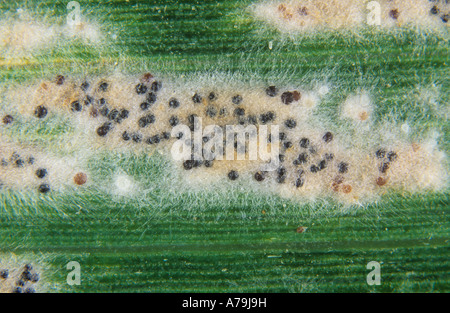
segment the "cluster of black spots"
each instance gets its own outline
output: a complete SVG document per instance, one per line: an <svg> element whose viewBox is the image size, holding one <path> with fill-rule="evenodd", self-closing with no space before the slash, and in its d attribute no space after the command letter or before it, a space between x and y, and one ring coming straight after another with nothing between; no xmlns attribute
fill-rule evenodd
<svg viewBox="0 0 450 313"><path fill-rule="evenodd" d="M157 134L155 135L150 137L146 140L147 144L157 144L161 142L161 137Z"/></svg>
<svg viewBox="0 0 450 313"><path fill-rule="evenodd" d="M289 119L284 122L286 123L284 123L287 128L292 129L296 127L297 126L297 122L293 119Z"/></svg>
<svg viewBox="0 0 450 313"><path fill-rule="evenodd" d="M295 186L296 188L300 188L304 186L305 183L304 172L303 170L299 170L297 179L295 181Z"/></svg>
<svg viewBox="0 0 450 313"><path fill-rule="evenodd" d="M98 89L98 90L102 92L106 92L109 86L110 85L106 82L103 82L99 84Z"/></svg>
<svg viewBox="0 0 450 313"><path fill-rule="evenodd" d="M34 293L36 292L34 286L40 279L40 275L37 273L33 271L33 268L31 264L26 264L24 267L23 272L21 273L12 290L13 293ZM27 285L29 286L25 288L26 284Z"/></svg>
<svg viewBox="0 0 450 313"><path fill-rule="evenodd" d="M270 97L275 97L278 93L278 88L277 88L274 86L270 86L266 88L266 94Z"/></svg>
<svg viewBox="0 0 450 313"><path fill-rule="evenodd" d="M328 143L332 141L333 139L333 134L330 132L326 132L323 136L322 138L324 142Z"/></svg>
<svg viewBox="0 0 450 313"><path fill-rule="evenodd" d="M212 167L213 161L211 160L201 161L203 160L196 160L194 156L192 154L191 157L189 160L185 160L183 163L183 168L186 170L192 170L192 169L201 167L203 165L206 167Z"/></svg>
<svg viewBox="0 0 450 313"><path fill-rule="evenodd" d="M8 125L6 124L11 124L14 120L13 116L9 115L5 115L2 120L3 124Z"/></svg>
<svg viewBox="0 0 450 313"><path fill-rule="evenodd" d="M172 108L178 108L180 105L179 101L175 98L171 98L169 101L169 107Z"/></svg>
<svg viewBox="0 0 450 313"><path fill-rule="evenodd" d="M202 102L202 99L201 95L200 95L196 93L195 93L193 97L192 98L193 103L198 104Z"/></svg>
<svg viewBox="0 0 450 313"><path fill-rule="evenodd" d="M434 15L436 15L440 13L440 12L439 8L435 5L430 9L430 13Z"/></svg>
<svg viewBox="0 0 450 313"><path fill-rule="evenodd" d="M245 114L245 109L241 108L236 108L234 111L234 115L238 117L246 115Z"/></svg>
<svg viewBox="0 0 450 313"><path fill-rule="evenodd" d="M22 168L23 167L27 164L31 164L30 165L34 164L35 160L36 159L32 156L29 156L26 160L20 156L17 152L13 152L10 157L9 160L7 160L3 158L1 162L1 166L5 167L7 166L11 163L14 167L18 168Z"/></svg>
<svg viewBox="0 0 450 313"><path fill-rule="evenodd" d="M156 119L154 115L152 114L147 114L139 119L138 122L139 127L144 128L148 126L149 125L154 123Z"/></svg>
<svg viewBox="0 0 450 313"><path fill-rule="evenodd" d="M151 91L156 92L160 91L162 87L162 83L158 81L154 81L151 85Z"/></svg>
<svg viewBox="0 0 450 313"><path fill-rule="evenodd" d="M441 16L441 18L442 22L446 23L448 22L450 18L450 14L445 14Z"/></svg>
<svg viewBox="0 0 450 313"><path fill-rule="evenodd" d="M237 171L236 170L232 170L227 174L229 175L227 175L230 180L234 181L238 179L239 177L239 175Z"/></svg>
<svg viewBox="0 0 450 313"><path fill-rule="evenodd" d="M334 159L334 154L332 153L325 153L324 156L325 160L330 161Z"/></svg>
<svg viewBox="0 0 450 313"><path fill-rule="evenodd" d="M281 98L282 103L286 105L288 105L295 101L294 97L294 94L291 92L287 91L287 92L282 93Z"/></svg>
<svg viewBox="0 0 450 313"><path fill-rule="evenodd" d="M44 168L38 168L35 173L35 174L39 179L43 179L47 175L48 171Z"/></svg>
<svg viewBox="0 0 450 313"><path fill-rule="evenodd" d="M391 162L393 162L397 160L398 156L395 151L391 151L387 152L385 149L381 148L375 152L376 158L382 160L379 166L379 171L384 174L387 172L390 167Z"/></svg>
<svg viewBox="0 0 450 313"><path fill-rule="evenodd" d="M46 107L41 105L35 108L34 115L38 118L43 118L47 115L48 111Z"/></svg>
<svg viewBox="0 0 450 313"><path fill-rule="evenodd" d="M232 97L232 103L236 105L242 104L241 103L243 99L241 95L236 95Z"/></svg>
<svg viewBox="0 0 450 313"><path fill-rule="evenodd" d="M273 122L276 116L274 112L273 111L269 111L269 112L264 113L260 115L260 121L262 124L266 124L270 122Z"/></svg>
<svg viewBox="0 0 450 313"><path fill-rule="evenodd" d="M286 141L284 142L283 143L283 147L284 149L288 149L292 147L293 145L294 144L290 141Z"/></svg>
<svg viewBox="0 0 450 313"><path fill-rule="evenodd" d="M83 101L85 106L89 106L94 102L94 98L92 96L88 95L87 94Z"/></svg>
<svg viewBox="0 0 450 313"><path fill-rule="evenodd" d="M135 90L138 95L144 94L146 93L148 89L147 86L141 83L139 83L139 84L135 86Z"/></svg>
<svg viewBox="0 0 450 313"><path fill-rule="evenodd" d="M276 181L281 184L285 183L286 179L287 171L284 167L279 167L277 170L277 174Z"/></svg>

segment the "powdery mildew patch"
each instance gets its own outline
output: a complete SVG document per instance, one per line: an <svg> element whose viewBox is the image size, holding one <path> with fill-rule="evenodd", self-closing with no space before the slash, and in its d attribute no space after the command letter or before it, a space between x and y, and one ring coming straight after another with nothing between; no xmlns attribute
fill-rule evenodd
<svg viewBox="0 0 450 313"><path fill-rule="evenodd" d="M323 125L332 125L332 121L318 118L314 113L319 109L323 90L308 90L301 86L250 86L243 83L211 83L207 81L186 83L156 78L147 73L139 77L131 77L118 74L108 77L87 77L83 79L70 79L60 75L53 79L35 84L9 90L6 101L31 122L48 119L55 115L69 116L76 128L73 141L67 144L79 146L81 150L94 152L99 150L122 151L134 151L138 153L152 153L157 150L171 158L170 149L176 141L188 139L181 134L171 134L173 128L181 124L187 125L192 132L195 128L194 117L202 118L202 126L217 125L225 131L225 125L279 126L280 151L278 156L279 165L273 172L264 169L265 161L248 159L248 150L240 150L239 143L234 146L235 160L194 160L176 161L185 185L194 188L206 188L214 183L227 180L229 184L243 184L244 188L262 190L294 198L312 200L319 197L332 197L343 202L361 202L374 199L390 190L407 191L437 190L446 186L445 155L425 137L422 141L412 142L383 127L373 128L372 117L374 106L367 92L352 94L340 105L341 117L352 128L366 130L360 134L330 129ZM133 188L123 179L115 180L115 188L119 191ZM265 145L270 147L273 138L268 136L258 141L258 146ZM6 120L3 116L3 128L15 121ZM402 126L388 125L401 132ZM210 137L203 135L202 142L207 143ZM237 160L239 154L244 160Z"/></svg>
<svg viewBox="0 0 450 313"><path fill-rule="evenodd" d="M297 33L328 29L353 29L370 25L377 25L383 28L388 28L408 26L418 26L429 29L438 29L447 26L450 12L449 5L444 1L412 0L385 0L373 1L374 5L368 6L369 1L351 0L290 0L278 1L264 1L251 6L251 10L257 19L261 20L273 25L281 31L291 33ZM372 17L371 13L375 14L376 20Z"/></svg>

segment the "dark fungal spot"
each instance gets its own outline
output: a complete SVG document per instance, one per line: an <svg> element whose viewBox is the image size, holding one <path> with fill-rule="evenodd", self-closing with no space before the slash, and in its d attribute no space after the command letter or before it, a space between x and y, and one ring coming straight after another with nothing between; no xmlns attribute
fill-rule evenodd
<svg viewBox="0 0 450 313"><path fill-rule="evenodd" d="M216 108L212 106L208 106L205 113L206 113L207 116L212 118L216 116L217 114L218 113Z"/></svg>
<svg viewBox="0 0 450 313"><path fill-rule="evenodd" d="M303 153L299 154L299 155L297 159L299 162L299 164L302 164L307 163L308 159L308 154L306 153Z"/></svg>
<svg viewBox="0 0 450 313"><path fill-rule="evenodd" d="M48 173L46 169L44 168L41 168L37 169L35 173L37 177L41 179L45 177L47 174Z"/></svg>
<svg viewBox="0 0 450 313"><path fill-rule="evenodd" d="M33 266L29 263L27 263L26 265L25 263L24 269L29 271L33 270Z"/></svg>
<svg viewBox="0 0 450 313"><path fill-rule="evenodd" d="M233 170L231 170L228 174L228 178L233 181L238 179L239 177L239 175L237 171Z"/></svg>
<svg viewBox="0 0 450 313"><path fill-rule="evenodd" d="M154 81L151 85L151 90L154 92L158 92L162 87L162 83L158 81Z"/></svg>
<svg viewBox="0 0 450 313"><path fill-rule="evenodd" d="M146 102L142 102L140 105L141 110L145 111L146 110L151 106L150 103Z"/></svg>
<svg viewBox="0 0 450 313"><path fill-rule="evenodd" d="M279 140L283 141L283 140L287 139L287 137L286 133L282 132L280 132L279 135Z"/></svg>
<svg viewBox="0 0 450 313"><path fill-rule="evenodd" d="M279 154L279 161L283 163L284 162L286 158L285 155L281 154Z"/></svg>
<svg viewBox="0 0 450 313"><path fill-rule="evenodd" d="M149 114L145 116L140 118L138 122L139 127L143 128L155 122L155 116L153 114Z"/></svg>
<svg viewBox="0 0 450 313"><path fill-rule="evenodd" d="M40 279L40 275L37 273L33 273L35 274L32 274L30 281L33 283L35 283L39 281Z"/></svg>
<svg viewBox="0 0 450 313"><path fill-rule="evenodd" d="M348 171L348 163L342 162L341 161L338 165L338 169L339 173L347 173Z"/></svg>
<svg viewBox="0 0 450 313"><path fill-rule="evenodd" d="M389 16L392 18L396 20L397 20L400 14L399 10L397 9L392 9L391 11L390 9Z"/></svg>
<svg viewBox="0 0 450 313"><path fill-rule="evenodd" d="M289 119L285 121L285 126L288 128L292 129L296 127L297 126L297 122L296 121L292 119Z"/></svg>
<svg viewBox="0 0 450 313"><path fill-rule="evenodd" d="M274 86L268 86L270 87L266 88L266 94L271 97L275 97L277 95L278 91L278 89Z"/></svg>
<svg viewBox="0 0 450 313"><path fill-rule="evenodd" d="M395 161L397 158L398 157L396 153L392 151L390 151L387 155L388 160L391 162Z"/></svg>
<svg viewBox="0 0 450 313"><path fill-rule="evenodd" d="M99 112L100 112L101 115L105 117L108 116L109 112L109 109L105 106L101 108Z"/></svg>
<svg viewBox="0 0 450 313"><path fill-rule="evenodd" d="M176 139L180 139L183 138L184 134L181 132L180 132L176 135Z"/></svg>
<svg viewBox="0 0 450 313"><path fill-rule="evenodd" d="M50 190L50 186L47 184L41 184L40 186L39 184L38 190L40 193L44 193L44 194L49 192Z"/></svg>
<svg viewBox="0 0 450 313"><path fill-rule="evenodd" d="M196 92L192 98L193 102L197 104L200 103L201 103L202 99L202 97L198 94Z"/></svg>
<svg viewBox="0 0 450 313"><path fill-rule="evenodd" d="M322 170L326 168L327 166L326 160L321 160L318 165L319 170Z"/></svg>
<svg viewBox="0 0 450 313"><path fill-rule="evenodd" d="M8 269L4 269L0 271L0 278L5 279L7 279L9 276L9 271Z"/></svg>
<svg viewBox="0 0 450 313"><path fill-rule="evenodd" d="M305 182L304 178L302 177L300 177L296 179L295 184L296 188L298 188L303 187L303 186Z"/></svg>
<svg viewBox="0 0 450 313"><path fill-rule="evenodd" d="M103 104L104 106L107 102L105 98L100 98L98 101L99 105L103 106Z"/></svg>
<svg viewBox="0 0 450 313"><path fill-rule="evenodd" d="M257 124L257 117L253 115L249 115L251 116L248 116L248 123L253 125Z"/></svg>
<svg viewBox="0 0 450 313"><path fill-rule="evenodd" d="M141 135L137 133L133 133L131 136L131 137L133 141L133 142L138 143L140 143L142 139L142 135Z"/></svg>
<svg viewBox="0 0 450 313"><path fill-rule="evenodd" d="M179 101L175 98L171 98L169 101L169 107L174 108L178 108L180 105Z"/></svg>
<svg viewBox="0 0 450 313"><path fill-rule="evenodd" d="M83 101L85 106L88 106L94 102L94 98L88 95L87 94Z"/></svg>
<svg viewBox="0 0 450 313"><path fill-rule="evenodd" d="M21 287L17 286L13 288L12 293L22 293L23 291L23 289Z"/></svg>
<svg viewBox="0 0 450 313"><path fill-rule="evenodd" d="M324 157L327 161L330 161L334 159L334 154L332 153L326 153L325 152Z"/></svg>
<svg viewBox="0 0 450 313"><path fill-rule="evenodd" d="M306 7L302 7L297 10L299 11L297 11L300 16L306 16L308 15L308 11Z"/></svg>
<svg viewBox="0 0 450 313"><path fill-rule="evenodd" d="M283 143L283 147L286 149L288 149L292 147L293 145L291 141L287 141Z"/></svg>
<svg viewBox="0 0 450 313"><path fill-rule="evenodd" d="M24 166L25 162L21 159L17 159L15 162L15 166L19 168Z"/></svg>
<svg viewBox="0 0 450 313"><path fill-rule="evenodd" d="M377 158L380 159L384 158L386 154L386 151L384 149L380 149L375 152L377 153L375 153Z"/></svg>
<svg viewBox="0 0 450 313"><path fill-rule="evenodd" d="M213 163L213 161L209 160L205 160L204 163L205 167L209 168L212 167Z"/></svg>
<svg viewBox="0 0 450 313"><path fill-rule="evenodd" d="M171 137L169 132L164 132L161 134L162 138L162 139L167 140L171 138L169 137Z"/></svg>
<svg viewBox="0 0 450 313"><path fill-rule="evenodd" d="M259 182L263 181L264 179L265 178L263 173L262 172L258 172L254 174L254 179Z"/></svg>
<svg viewBox="0 0 450 313"><path fill-rule="evenodd" d="M120 117L123 119L124 119L128 118L129 114L129 111L126 109L122 109L120 113Z"/></svg>
<svg viewBox="0 0 450 313"><path fill-rule="evenodd" d="M310 171L313 173L316 173L320 170L319 169L316 165L313 165L310 167Z"/></svg>
<svg viewBox="0 0 450 313"><path fill-rule="evenodd" d="M300 141L300 147L305 148L307 148L309 146L310 142L308 138L302 138Z"/></svg>
<svg viewBox="0 0 450 313"><path fill-rule="evenodd" d="M216 98L216 94L213 92L211 92L208 97L210 101L217 99Z"/></svg>
<svg viewBox="0 0 450 313"><path fill-rule="evenodd" d="M124 131L122 135L122 139L125 141L129 141L131 138L129 134L125 131Z"/></svg>
<svg viewBox="0 0 450 313"><path fill-rule="evenodd" d="M234 115L237 116L241 116L245 115L245 109L241 108L236 108L234 111Z"/></svg>
<svg viewBox="0 0 450 313"><path fill-rule="evenodd" d="M103 92L107 91L108 87L109 86L107 82L104 82L100 83L100 84L98 88L98 90Z"/></svg>
<svg viewBox="0 0 450 313"><path fill-rule="evenodd" d="M137 94L144 94L146 93L148 89L146 85L139 83L141 84L136 85L135 89Z"/></svg>
<svg viewBox="0 0 450 313"><path fill-rule="evenodd" d="M261 114L260 116L260 120L262 124L267 124L269 122L273 121L275 118L275 113L273 111L269 111L269 112Z"/></svg>
<svg viewBox="0 0 450 313"><path fill-rule="evenodd" d="M279 167L277 170L277 175L280 176L284 176L288 173L287 172L286 168L283 167Z"/></svg>
<svg viewBox="0 0 450 313"><path fill-rule="evenodd" d="M174 127L179 124L179 120L178 117L174 116L171 116L169 120L169 125L172 127Z"/></svg>
<svg viewBox="0 0 450 313"><path fill-rule="evenodd" d="M328 143L332 141L333 139L333 134L330 132L326 132L322 138L324 142Z"/></svg>
<svg viewBox="0 0 450 313"><path fill-rule="evenodd" d="M183 168L186 170L191 170L194 166L194 161L192 160L187 160L183 162Z"/></svg>
<svg viewBox="0 0 450 313"><path fill-rule="evenodd" d="M71 103L71 111L74 112L78 112L82 111L82 106L79 101L75 101Z"/></svg>
<svg viewBox="0 0 450 313"><path fill-rule="evenodd" d="M113 109L113 111L112 109L108 115L108 117L110 120L114 120L119 117L119 113L120 114L118 110L117 109Z"/></svg>
<svg viewBox="0 0 450 313"><path fill-rule="evenodd" d="M293 97L295 101L299 101L301 98L301 93L297 91L293 91L293 93L292 91Z"/></svg>
<svg viewBox="0 0 450 313"><path fill-rule="evenodd" d="M445 14L441 16L441 18L442 22L447 23L450 18L450 15L449 14Z"/></svg>
<svg viewBox="0 0 450 313"><path fill-rule="evenodd" d="M144 75L143 73L142 80L146 82L152 81L151 80L153 77L154 76L150 73L145 73Z"/></svg>
<svg viewBox="0 0 450 313"><path fill-rule="evenodd" d="M44 106L39 106L35 108L34 115L39 118L44 118L47 114L48 112L46 107Z"/></svg>
<svg viewBox="0 0 450 313"><path fill-rule="evenodd" d="M33 287L29 287L25 289L24 293L29 294L34 293L36 292L34 288Z"/></svg>
<svg viewBox="0 0 450 313"><path fill-rule="evenodd" d="M65 77L62 75L57 75L56 78L56 83L57 85L61 85L64 84L65 80Z"/></svg>
<svg viewBox="0 0 450 313"><path fill-rule="evenodd" d="M20 279L16 282L16 286L24 287L23 286L25 285L25 281L24 281L21 279Z"/></svg>
<svg viewBox="0 0 450 313"><path fill-rule="evenodd" d="M5 125L7 124L11 124L13 122L14 118L10 115L6 115L2 118L4 119L2 120Z"/></svg>
<svg viewBox="0 0 450 313"><path fill-rule="evenodd" d="M223 116L227 115L227 112L226 108L221 108L219 112L219 116Z"/></svg>
<svg viewBox="0 0 450 313"><path fill-rule="evenodd" d="M430 13L434 15L439 14L440 11L438 7L437 6L433 6L430 10Z"/></svg>
<svg viewBox="0 0 450 313"><path fill-rule="evenodd" d="M146 98L148 103L152 104L156 102L157 100L157 95L155 93L151 92L147 94L147 98Z"/></svg>
<svg viewBox="0 0 450 313"><path fill-rule="evenodd" d="M236 105L239 105L242 101L243 100L242 96L238 95L236 95L232 97L232 103Z"/></svg>
<svg viewBox="0 0 450 313"><path fill-rule="evenodd" d="M104 123L103 125L98 128L97 127L96 133L97 131L98 136L103 137L107 135L107 134L111 129L111 124L109 123Z"/></svg>
<svg viewBox="0 0 450 313"><path fill-rule="evenodd" d="M160 143L161 139L159 135L155 135L147 139L147 143L150 144L156 144Z"/></svg>
<svg viewBox="0 0 450 313"><path fill-rule="evenodd" d="M24 270L26 271L22 272L21 277L22 280L27 281L31 281L32 277L32 275L30 271L28 270Z"/></svg>
<svg viewBox="0 0 450 313"><path fill-rule="evenodd" d="M90 84L89 83L85 81L85 82L82 83L80 87L82 91L86 92L89 88L90 86Z"/></svg>
<svg viewBox="0 0 450 313"><path fill-rule="evenodd" d="M386 173L390 166L391 165L387 162L383 163L382 163L379 168L379 171L382 173Z"/></svg>
<svg viewBox="0 0 450 313"><path fill-rule="evenodd" d="M277 183L281 184L285 183L286 179L286 176L277 176L276 180L277 182Z"/></svg>
<svg viewBox="0 0 450 313"><path fill-rule="evenodd" d="M294 96L292 92L284 92L281 96L281 100L283 104L287 105L291 104L294 100Z"/></svg>

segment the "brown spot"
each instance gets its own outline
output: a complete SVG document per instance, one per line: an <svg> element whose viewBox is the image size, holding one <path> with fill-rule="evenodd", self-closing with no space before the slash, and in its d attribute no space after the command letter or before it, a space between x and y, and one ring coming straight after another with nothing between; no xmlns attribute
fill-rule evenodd
<svg viewBox="0 0 450 313"><path fill-rule="evenodd" d="M64 84L65 78L63 75L57 75L56 79L56 83L57 85L61 85Z"/></svg>
<svg viewBox="0 0 450 313"><path fill-rule="evenodd" d="M394 9L389 12L389 16L394 19L397 20L400 14L401 13L397 10L399 9Z"/></svg>
<svg viewBox="0 0 450 313"><path fill-rule="evenodd" d="M360 115L358 116L361 121L363 121L367 120L369 116L367 112L365 111L362 112L358 114Z"/></svg>
<svg viewBox="0 0 450 313"><path fill-rule="evenodd" d="M280 4L278 7L278 10L281 12L285 12L286 10L286 6L284 4Z"/></svg>
<svg viewBox="0 0 450 313"><path fill-rule="evenodd" d="M74 176L74 180L75 184L80 185L84 185L87 181L87 175L84 173L80 172L78 173Z"/></svg>
<svg viewBox="0 0 450 313"><path fill-rule="evenodd" d="M299 8L298 11L299 15L303 16L307 16L308 15L308 11L306 7L301 7L303 8Z"/></svg>
<svg viewBox="0 0 450 313"><path fill-rule="evenodd" d="M382 177L378 177L376 181L376 184L379 186L383 186L387 183L387 179L386 179Z"/></svg>
<svg viewBox="0 0 450 313"><path fill-rule="evenodd" d="M143 75L141 80L143 80L141 81L147 82L151 81L154 76L150 73L146 73L144 74Z"/></svg>
<svg viewBox="0 0 450 313"><path fill-rule="evenodd" d="M338 192L340 188L340 184L336 183L337 182L332 182L331 187L334 192Z"/></svg>
<svg viewBox="0 0 450 313"><path fill-rule="evenodd" d="M3 123L5 124L9 124L13 122L14 118L10 115L7 115L3 117Z"/></svg>
<svg viewBox="0 0 450 313"><path fill-rule="evenodd" d="M351 192L352 191L352 187L349 185L344 185L342 190L343 190L344 193L347 194Z"/></svg>
<svg viewBox="0 0 450 313"><path fill-rule="evenodd" d="M262 210L262 214L265 215L266 213L266 211L264 210Z"/></svg>
<svg viewBox="0 0 450 313"><path fill-rule="evenodd" d="M297 228L296 231L298 233L302 233L306 231L307 229L307 227L305 227L301 226Z"/></svg>
<svg viewBox="0 0 450 313"><path fill-rule="evenodd" d="M297 91L293 91L293 93L292 91L293 97L295 101L299 101L301 98L301 93Z"/></svg>

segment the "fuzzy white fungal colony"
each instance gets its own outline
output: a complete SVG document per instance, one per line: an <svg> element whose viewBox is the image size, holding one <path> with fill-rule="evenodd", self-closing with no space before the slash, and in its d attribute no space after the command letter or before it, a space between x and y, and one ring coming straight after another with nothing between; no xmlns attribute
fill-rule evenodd
<svg viewBox="0 0 450 313"><path fill-rule="evenodd" d="M446 1L410 0L380 0L369 3L371 1L349 0L275 0L261 2L251 6L251 10L257 18L273 25L281 31L291 33L328 29L353 29L358 26L377 25L384 28L410 26L419 26L431 29L436 29L448 25L450 9Z"/></svg>
<svg viewBox="0 0 450 313"><path fill-rule="evenodd" d="M413 142L395 134L405 132L405 126L389 125L390 129L380 126L375 129L372 122L373 102L366 91L350 95L340 106L341 117L350 129L356 128L360 132L354 133L349 130L334 131L326 128L330 121L318 118L316 114L322 97L330 91L323 86L316 91L296 86L287 87L238 84L234 85L201 83L192 85L157 79L148 73L138 78L119 75L103 78L68 79L60 75L52 80L8 90L5 100L13 111L4 113L2 127L8 127L15 122L14 114L18 114L31 123L38 120L44 121L58 115L69 116L76 128L74 141L68 144L87 150L131 151L149 153L159 151L169 157L174 142L187 139L180 134L170 135L174 127L183 124L194 130L194 117L201 118L203 126L216 125L224 129L226 125L279 125L280 151L277 157L280 162L275 171L265 171L263 160L248 160L249 151L239 153L239 145L235 146L235 154L243 156L245 160L194 160L176 161L187 185L206 187L210 184L224 179L232 183L242 182L249 188L263 189L289 197L308 199L330 196L344 202L358 202L373 199L389 190L409 191L436 190L446 185L445 156L436 145L427 144L427 137L421 142ZM89 175L73 166L57 165L61 163L33 152L37 162L44 162L50 173L63 173L51 182L53 188L74 183L76 173L85 174L79 180L85 183ZM20 189L37 183L33 168L20 174L21 169L13 165L1 168L0 177L4 186ZM112 193L121 195L134 193L137 189L132 177L118 173L113 180ZM10 163L15 161L10 157L17 148L1 151ZM257 144L270 146L272 140L269 136ZM212 137L204 136L202 142L207 143ZM25 157L31 153L17 152Z"/></svg>

